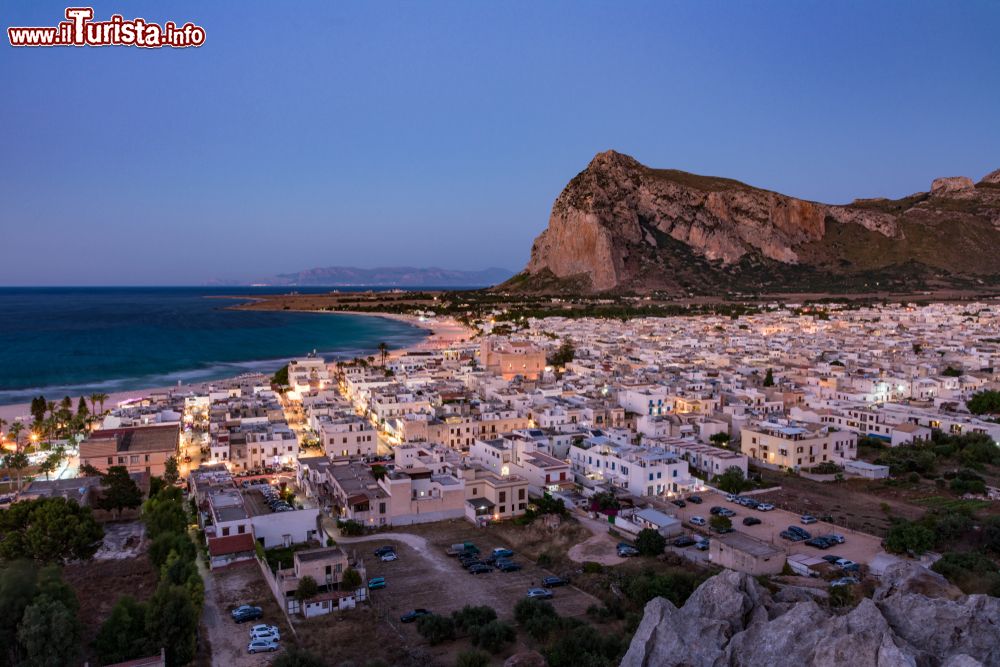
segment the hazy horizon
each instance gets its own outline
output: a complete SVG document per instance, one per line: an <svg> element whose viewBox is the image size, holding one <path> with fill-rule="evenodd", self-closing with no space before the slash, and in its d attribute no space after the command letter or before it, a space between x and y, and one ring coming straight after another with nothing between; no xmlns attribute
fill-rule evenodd
<svg viewBox="0 0 1000 667"><path fill-rule="evenodd" d="M942 5L928 2L760 3L567 2L303 3L281 8L262 2L119 2L92 2L98 21L114 14L205 26L206 43L197 49L75 48L0 48L0 80L9 94L0 114L7 132L0 170L0 212L5 250L0 285L202 285L217 281L245 281L322 266L399 266L521 270L561 188L599 152L614 148L652 166L732 178L809 200L841 204L857 197L898 197L927 189L934 177L964 175L977 180L1000 165L1000 133L990 131L1000 113L996 3ZM67 4L38 0L5 2L4 26L55 26Z"/></svg>

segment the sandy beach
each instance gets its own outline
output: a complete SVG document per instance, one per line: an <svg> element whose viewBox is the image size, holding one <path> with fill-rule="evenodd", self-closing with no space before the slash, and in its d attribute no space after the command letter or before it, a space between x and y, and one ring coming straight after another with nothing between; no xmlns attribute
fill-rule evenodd
<svg viewBox="0 0 1000 667"><path fill-rule="evenodd" d="M439 350L472 337L475 332L451 318L431 319L424 319L409 315L386 313L376 313L345 311L310 311L302 310L307 312L332 313L377 317L397 320L424 329L429 335L421 341L410 346L391 350L389 358L396 358L410 352ZM177 394L200 393L207 391L212 386L234 378L230 377L212 381L188 384L142 388L108 394L109 398L105 402L105 408L109 409L129 400L136 400L155 392L171 392ZM20 420L26 423L31 421L29 402L20 404L0 405L0 418L10 423ZM63 396L48 395L47 400L60 400ZM79 395L71 395L74 407L79 399ZM89 393L85 398L89 401Z"/></svg>

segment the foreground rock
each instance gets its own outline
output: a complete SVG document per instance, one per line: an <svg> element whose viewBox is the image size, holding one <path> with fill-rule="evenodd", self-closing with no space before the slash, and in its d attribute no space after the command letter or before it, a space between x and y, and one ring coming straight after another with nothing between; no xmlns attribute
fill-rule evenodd
<svg viewBox="0 0 1000 667"><path fill-rule="evenodd" d="M914 564L903 563L890 567L872 599L864 599L852 610L840 614L808 596L773 596L750 575L727 571L707 580L680 609L661 597L648 602L642 621L622 663L622 667L807 667L974 667L1000 665L1000 599L982 595L963 596L943 578ZM792 602L775 599L797 599Z"/></svg>

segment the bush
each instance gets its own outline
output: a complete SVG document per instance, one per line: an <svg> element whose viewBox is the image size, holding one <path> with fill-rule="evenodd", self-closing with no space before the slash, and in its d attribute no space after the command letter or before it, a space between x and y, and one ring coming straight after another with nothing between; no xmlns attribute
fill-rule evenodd
<svg viewBox="0 0 1000 667"><path fill-rule="evenodd" d="M643 606L650 600L656 597L664 597L668 599L676 606L681 606L706 576L705 574L697 575L682 571L658 574L650 570L624 579L622 586L625 595L637 606Z"/></svg>
<svg viewBox="0 0 1000 667"><path fill-rule="evenodd" d="M666 545L666 540L658 531L651 529L644 529L638 533L635 545L642 556L658 556L664 552Z"/></svg>
<svg viewBox="0 0 1000 667"><path fill-rule="evenodd" d="M831 606L836 607L844 607L852 605L854 597L850 586L831 586L829 589L829 601Z"/></svg>
<svg viewBox="0 0 1000 667"><path fill-rule="evenodd" d="M602 564L596 562L590 561L585 561L582 566L583 572L586 574L599 574L603 572L604 568Z"/></svg>
<svg viewBox="0 0 1000 667"><path fill-rule="evenodd" d="M472 640L474 644L480 646L488 651L492 653L496 653L503 649L505 645L514 641L516 633L513 627L507 623L497 620L493 620L479 627L477 631L472 635Z"/></svg>
<svg viewBox="0 0 1000 667"><path fill-rule="evenodd" d="M932 570L940 574L959 587L964 592L968 594L982 593L995 596L1000 594L1000 566L983 554L975 552L968 553L946 553L931 566Z"/></svg>
<svg viewBox="0 0 1000 667"><path fill-rule="evenodd" d="M298 586L295 593L296 598L300 603L316 596L319 591L318 585L315 579L312 576L306 575L299 579Z"/></svg>
<svg viewBox="0 0 1000 667"><path fill-rule="evenodd" d="M918 523L903 521L897 521L889 530L885 542L885 548L889 551L895 553L910 553L916 555L920 555L934 547L935 541L935 534L930 528Z"/></svg>
<svg viewBox="0 0 1000 667"><path fill-rule="evenodd" d="M356 589L362 585L362 579L360 573L353 568L348 568L344 573L341 582L343 590L352 590Z"/></svg>
<svg viewBox="0 0 1000 667"><path fill-rule="evenodd" d="M486 606L476 606L466 605L460 610L452 613L452 618L456 627L460 631L468 632L475 628L485 625L497 619L497 613L492 607Z"/></svg>
<svg viewBox="0 0 1000 667"><path fill-rule="evenodd" d="M359 536L364 534L365 528L363 524L354 520L348 520L346 521L338 521L337 525L344 536Z"/></svg>
<svg viewBox="0 0 1000 667"><path fill-rule="evenodd" d="M456 667L489 667L491 659L489 654L478 650L463 651L457 656Z"/></svg>
<svg viewBox="0 0 1000 667"><path fill-rule="evenodd" d="M550 667L586 667L618 664L628 647L626 640L618 635L600 635L588 626L580 626L561 635L544 653Z"/></svg>
<svg viewBox="0 0 1000 667"><path fill-rule="evenodd" d="M417 622L417 629L420 635L424 637L432 645L436 645L440 643L454 639L455 635L455 624L450 618L435 614L430 614L419 618Z"/></svg>

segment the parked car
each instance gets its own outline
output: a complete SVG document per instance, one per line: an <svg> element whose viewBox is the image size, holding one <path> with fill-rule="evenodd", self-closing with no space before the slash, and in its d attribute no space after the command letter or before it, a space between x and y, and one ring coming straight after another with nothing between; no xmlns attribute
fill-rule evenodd
<svg viewBox="0 0 1000 667"><path fill-rule="evenodd" d="M560 577L556 576L545 577L542 581L542 583L545 588L549 588L567 585L568 581Z"/></svg>
<svg viewBox="0 0 1000 667"><path fill-rule="evenodd" d="M515 554L512 550L505 548L494 548L491 553L494 558L506 558L511 557Z"/></svg>
<svg viewBox="0 0 1000 667"><path fill-rule="evenodd" d="M673 546L680 548L684 548L696 544L697 540L689 535L684 535L677 538L673 541Z"/></svg>
<svg viewBox="0 0 1000 667"><path fill-rule="evenodd" d="M532 588L527 591L527 596L525 597L536 599L551 599L554 595L552 591L545 588Z"/></svg>
<svg viewBox="0 0 1000 667"><path fill-rule="evenodd" d="M726 508L721 508L718 514L724 517L730 518L736 515L736 512L730 509Z"/></svg>
<svg viewBox="0 0 1000 667"><path fill-rule="evenodd" d="M694 504L700 504L704 501L703 500L700 496L695 495L691 495L693 496L688 497L687 501Z"/></svg>
<svg viewBox="0 0 1000 667"><path fill-rule="evenodd" d="M382 555L379 559L383 562L389 562L398 560L398 557L395 552L390 551Z"/></svg>
<svg viewBox="0 0 1000 667"><path fill-rule="evenodd" d="M470 574L476 575L481 574L493 572L493 568L488 565L484 563L480 563L471 566L468 570Z"/></svg>
<svg viewBox="0 0 1000 667"><path fill-rule="evenodd" d="M259 639L250 642L247 649L250 654L253 654L261 652L273 652L275 651L280 647L276 641L269 639Z"/></svg>
<svg viewBox="0 0 1000 667"><path fill-rule="evenodd" d="M707 522L704 517L698 516L692 516L689 520L689 524L697 526L705 526Z"/></svg>
<svg viewBox="0 0 1000 667"><path fill-rule="evenodd" d="M265 624L259 624L251 627L250 630L251 635L256 633L265 634L272 632L276 635L280 635L279 630L276 626Z"/></svg>
<svg viewBox="0 0 1000 667"><path fill-rule="evenodd" d="M386 587L386 581L384 577L375 577L369 580L368 585L369 589L381 589Z"/></svg>
<svg viewBox="0 0 1000 667"><path fill-rule="evenodd" d="M800 534L786 530L780 532L779 535L782 538L793 542L797 542L802 541L807 538L802 537Z"/></svg>
<svg viewBox="0 0 1000 667"><path fill-rule="evenodd" d="M247 608L241 608L238 612L234 610L233 615L234 621L239 624L249 621L261 619L263 615L260 607L249 607Z"/></svg>
<svg viewBox="0 0 1000 667"><path fill-rule="evenodd" d="M761 524L762 522L760 519L752 516L747 516L742 521L743 525L747 526L751 526Z"/></svg>
<svg viewBox="0 0 1000 667"><path fill-rule="evenodd" d="M771 511L775 509L774 505L769 503L760 503L754 508L760 511Z"/></svg>
<svg viewBox="0 0 1000 667"><path fill-rule="evenodd" d="M854 585L860 583L856 577L852 577L843 577L832 581L830 584L831 587L837 587L850 585Z"/></svg>
<svg viewBox="0 0 1000 667"><path fill-rule="evenodd" d="M722 512L723 508L720 506L714 506L709 509L711 515L718 515Z"/></svg>
<svg viewBox="0 0 1000 667"><path fill-rule="evenodd" d="M811 515L806 514L800 517L800 522L803 524L808 525L817 523L817 519Z"/></svg>
<svg viewBox="0 0 1000 667"><path fill-rule="evenodd" d="M260 609L251 605L241 605L231 610L231 614L234 618L238 615L245 612L255 609Z"/></svg>
<svg viewBox="0 0 1000 667"><path fill-rule="evenodd" d="M497 569L503 572L512 572L521 570L522 566L518 563L510 561L502 561L497 564Z"/></svg>
<svg viewBox="0 0 1000 667"><path fill-rule="evenodd" d="M813 536L809 532L802 528L798 526L788 526L787 529L788 532L794 533L802 537L802 539L809 539Z"/></svg>
<svg viewBox="0 0 1000 667"><path fill-rule="evenodd" d="M639 551L635 547L628 545L619 545L617 552L619 557L626 557L635 556L639 555Z"/></svg>
<svg viewBox="0 0 1000 667"><path fill-rule="evenodd" d="M837 555L827 554L829 555L823 555L822 558L825 561L831 564L835 564L843 558Z"/></svg>
<svg viewBox="0 0 1000 667"><path fill-rule="evenodd" d="M850 572L858 572L860 569L860 565L852 560L846 559L842 559L838 561L837 560L836 565L840 567L842 570Z"/></svg>
<svg viewBox="0 0 1000 667"><path fill-rule="evenodd" d="M726 494L725 497L726 501L730 502L734 502L737 500L737 496L733 494Z"/></svg>
<svg viewBox="0 0 1000 667"><path fill-rule="evenodd" d="M839 544L844 544L846 541L843 535L837 534L829 534L821 536L827 540L834 543Z"/></svg>
<svg viewBox="0 0 1000 667"><path fill-rule="evenodd" d="M388 553L395 553L395 548L390 545L385 545L378 548L374 550L374 555L380 557Z"/></svg>
<svg viewBox="0 0 1000 667"><path fill-rule="evenodd" d="M703 551L709 549L710 545L710 541L708 538L704 538L695 544L696 549Z"/></svg>
<svg viewBox="0 0 1000 667"><path fill-rule="evenodd" d="M432 612L426 609L418 608L408 612L400 617L400 621L403 623L410 623L416 621L419 617L432 614Z"/></svg>
<svg viewBox="0 0 1000 667"><path fill-rule="evenodd" d="M280 632L276 626L268 626L255 626L255 629L251 629L250 634L250 641L261 640L265 640L280 641Z"/></svg>
<svg viewBox="0 0 1000 667"><path fill-rule="evenodd" d="M814 537L805 541L806 545L825 550L829 548L833 545L824 538L820 537Z"/></svg>
<svg viewBox="0 0 1000 667"><path fill-rule="evenodd" d="M684 500L680 499L675 499L671 501L671 503L680 508L682 508L686 507L686 503Z"/></svg>

